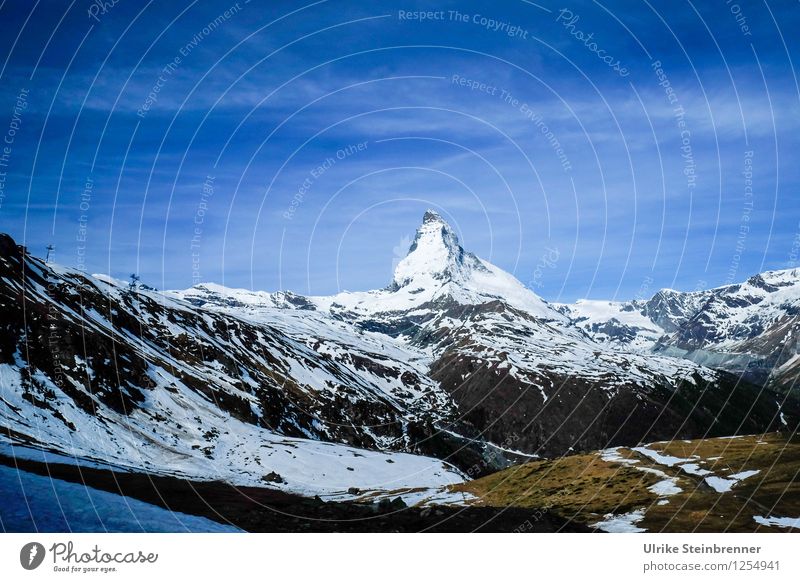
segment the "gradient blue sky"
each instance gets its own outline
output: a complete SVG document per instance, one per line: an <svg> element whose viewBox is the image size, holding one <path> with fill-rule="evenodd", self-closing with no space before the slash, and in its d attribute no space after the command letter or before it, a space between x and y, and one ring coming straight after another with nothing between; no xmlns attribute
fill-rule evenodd
<svg viewBox="0 0 800 582"><path fill-rule="evenodd" d="M800 63L798 2L480 2L244 2L221 1L136 2L125 0L89 16L93 3L7 0L0 5L0 139L15 125L0 201L0 227L41 255L48 243L56 244L56 262L124 278L133 271L158 288L184 288L198 278L241 287L320 294L385 286L427 207L435 208L456 227L466 248L510 271L548 300L648 296L661 287L696 289L742 280L756 272L793 265L800 228L799 165L800 93L793 63ZM401 19L399 11L442 10L444 19L422 22ZM525 115L524 102L564 148L561 160L538 125ZM671 105L652 65L659 60L678 101ZM479 15L520 28L514 36L483 26ZM494 94L453 83L454 74L496 88ZM623 78L591 49L604 51L630 72ZM137 113L162 74L161 88L149 112ZM201 224L196 224L208 175L214 179ZM745 170L747 152L752 152L752 197L748 197ZM22 90L28 90L25 110L14 121L14 106ZM336 159L337 151L361 143L363 149ZM315 177L312 171L330 157L337 161ZM683 106L685 127L679 128L676 107ZM693 188L685 173L688 165L697 173ZM466 14L467 22L451 17L450 9ZM90 199L82 198L87 180L92 182ZM592 34L595 47L575 37ZM162 70L177 57L181 60L169 73ZM301 201L296 193L308 179Z"/></svg>

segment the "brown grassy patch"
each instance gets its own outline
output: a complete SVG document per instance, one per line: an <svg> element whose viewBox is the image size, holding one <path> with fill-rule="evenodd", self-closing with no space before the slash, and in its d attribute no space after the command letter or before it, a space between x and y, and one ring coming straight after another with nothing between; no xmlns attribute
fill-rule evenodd
<svg viewBox="0 0 800 582"><path fill-rule="evenodd" d="M592 523L606 513L620 514L636 509L645 509L645 517L638 525L650 531L687 532L714 532L789 531L760 525L754 521L754 516L800 517L800 439L777 433L730 439L720 438L650 444L649 449L690 461L720 477L725 477L748 470L759 470L758 474L738 482L729 492L717 492L705 482L704 477L688 474L678 465L667 467L629 449L619 449L620 457L639 460L634 466L602 460L598 454L583 454L525 464L455 487L479 497L477 504L495 507L537 508L585 523ZM660 499L647 488L664 478L642 471L642 467L655 469L675 479L682 492Z"/></svg>
<svg viewBox="0 0 800 582"><path fill-rule="evenodd" d="M533 462L510 468L486 477L456 486L454 489L468 492L480 498L480 504L498 507L513 506L548 510L565 516L577 513L601 515L613 511L623 512L631 508L653 502L657 497L646 488L657 482L659 478L626 466L604 461L594 454L587 454Z"/></svg>

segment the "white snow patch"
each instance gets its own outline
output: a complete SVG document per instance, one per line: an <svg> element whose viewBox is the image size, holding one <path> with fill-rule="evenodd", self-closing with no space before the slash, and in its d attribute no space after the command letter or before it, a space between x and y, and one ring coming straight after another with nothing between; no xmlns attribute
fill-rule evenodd
<svg viewBox="0 0 800 582"><path fill-rule="evenodd" d="M698 464L694 463L686 463L680 466L685 472L693 475L702 476L709 475L713 473L706 469L701 468Z"/></svg>
<svg viewBox="0 0 800 582"><path fill-rule="evenodd" d="M631 449L642 454L659 464L670 467L691 460L689 459L679 458L663 454L644 447L636 447Z"/></svg>
<svg viewBox="0 0 800 582"><path fill-rule="evenodd" d="M605 515L603 520L592 525L592 526L609 533L638 533L645 532L646 529L638 527L635 524L642 520L645 516L643 508L629 513L616 515L611 513Z"/></svg>
<svg viewBox="0 0 800 582"><path fill-rule="evenodd" d="M743 480L759 473L761 470L747 470L731 475L730 478L736 480Z"/></svg>
<svg viewBox="0 0 800 582"><path fill-rule="evenodd" d="M800 529L800 517L796 518L780 517L772 516L768 517L758 516L754 516L754 520L761 525L778 527L783 528L793 528Z"/></svg>
<svg viewBox="0 0 800 582"><path fill-rule="evenodd" d="M731 475L727 478L712 476L705 477L705 482L716 491L722 493L731 491L732 487L736 485L740 481L757 474L761 471L758 470L749 470Z"/></svg>
<svg viewBox="0 0 800 582"><path fill-rule="evenodd" d="M623 457L619 452L622 447L612 447L614 448L605 449L600 451L601 460L608 462L612 462L625 465L633 465L639 463L639 459L632 459Z"/></svg>
<svg viewBox="0 0 800 582"><path fill-rule="evenodd" d="M674 478L668 478L653 485L648 488L650 491L660 496L671 496L682 492L682 489L677 484L677 480Z"/></svg>

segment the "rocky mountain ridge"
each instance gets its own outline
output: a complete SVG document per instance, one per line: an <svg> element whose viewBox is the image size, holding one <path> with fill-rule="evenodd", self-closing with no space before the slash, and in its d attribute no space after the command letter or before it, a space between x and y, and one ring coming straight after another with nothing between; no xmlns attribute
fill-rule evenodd
<svg viewBox="0 0 800 582"><path fill-rule="evenodd" d="M684 322L714 326L690 313L683 298L659 297L660 304L614 307L635 319L606 318L604 332L566 307L548 304L503 270L464 250L452 228L435 212L429 211L387 288L322 297L246 291L206 283L184 291L160 292L43 262L4 235L0 237L0 409L4 447L42 449L84 462L197 478L215 478L242 485L283 488L303 494L356 495L365 489L386 490L402 486L420 489L419 499L438 497L446 484L489 473L520 460L657 440L740 434L795 427L800 414L793 399L727 372L672 355L669 349L694 345ZM724 328L738 343L779 336L787 321L776 317L772 327ZM763 298L788 287L768 277L749 294ZM716 299L720 306L742 307L723 292ZM667 325L673 325L674 346L661 342ZM610 330L624 327L641 346Z"/></svg>
<svg viewBox="0 0 800 582"><path fill-rule="evenodd" d="M646 301L639 300L622 302L583 301L572 305L560 304L558 310L598 342L644 353L658 353L684 358L715 368L730 371L746 380L784 392L792 390L796 385L800 368L800 344L800 268L763 272L743 282L702 291L684 292L663 289Z"/></svg>

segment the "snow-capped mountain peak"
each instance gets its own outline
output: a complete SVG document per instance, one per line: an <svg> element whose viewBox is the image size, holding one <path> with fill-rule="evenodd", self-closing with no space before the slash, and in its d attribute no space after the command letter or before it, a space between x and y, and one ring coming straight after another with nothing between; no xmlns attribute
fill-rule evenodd
<svg viewBox="0 0 800 582"><path fill-rule="evenodd" d="M477 257L464 251L454 230L436 211L428 209L406 256L395 269L392 287L398 289L413 284L424 287L433 282L439 285L447 281L462 282L468 279L473 270L486 270Z"/></svg>
<svg viewBox="0 0 800 582"><path fill-rule="evenodd" d="M284 291L272 293L228 288L207 282L186 290L165 292L171 297L188 301L197 306L232 308L246 311L251 315L264 310L283 309L315 310L325 313L335 313L336 317L351 321L366 318L369 322L367 329L408 328L406 317L412 317L417 325L437 315L448 305L477 306L499 302L545 321L567 323L568 319L529 289L513 275L465 250L453 228L435 211L427 210L405 257L397 264L392 281L385 288L368 291L344 291L332 296L303 296Z"/></svg>
<svg viewBox="0 0 800 582"><path fill-rule="evenodd" d="M343 292L333 296L307 298L321 311L334 311L341 316L348 313L359 317L390 313L395 315L425 309L432 314L440 309L433 309L432 305L454 304L475 306L499 301L543 320L567 320L564 316L556 311L512 275L471 253L463 249L453 228L435 211L427 210L406 256L395 268L393 279L389 286L380 290L361 292Z"/></svg>

